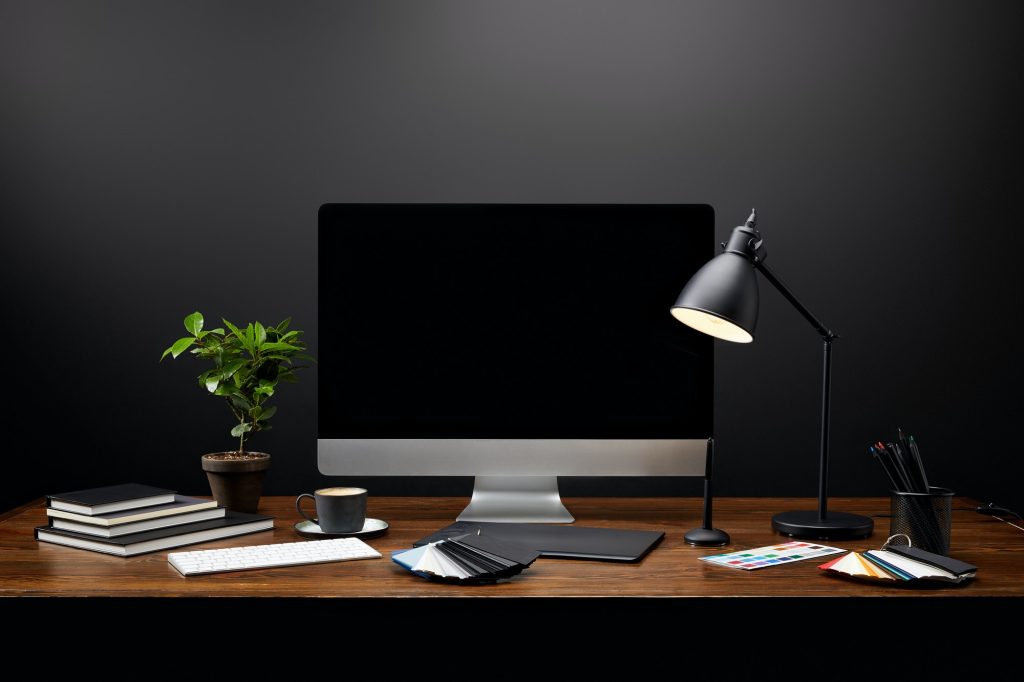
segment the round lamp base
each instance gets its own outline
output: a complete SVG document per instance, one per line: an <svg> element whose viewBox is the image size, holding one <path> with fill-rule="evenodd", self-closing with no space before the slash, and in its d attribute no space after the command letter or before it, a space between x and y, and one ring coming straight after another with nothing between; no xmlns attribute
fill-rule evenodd
<svg viewBox="0 0 1024 682"><path fill-rule="evenodd" d="M695 528L684 534L684 541L693 546L702 547L714 547L727 545L730 541L730 536L725 532L719 529L715 529Z"/></svg>
<svg viewBox="0 0 1024 682"><path fill-rule="evenodd" d="M829 512L825 518L820 518L817 511L794 511L777 514L772 519L772 525L775 530L782 534L794 537L824 540L836 540L859 539L869 537L873 530L873 520L869 517L839 512Z"/></svg>

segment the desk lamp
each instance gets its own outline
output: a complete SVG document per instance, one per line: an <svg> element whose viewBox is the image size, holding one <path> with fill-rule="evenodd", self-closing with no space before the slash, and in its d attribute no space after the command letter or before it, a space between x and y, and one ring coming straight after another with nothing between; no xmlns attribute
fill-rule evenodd
<svg viewBox="0 0 1024 682"><path fill-rule="evenodd" d="M755 270L760 272L804 317L823 338L824 345L818 511L794 511L777 514L772 518L772 527L784 535L821 539L855 539L869 536L873 528L872 518L841 512L829 512L827 506L829 439L831 352L832 342L838 337L810 312L765 264L766 250L763 239L756 226L756 210L752 212L745 224L734 228L728 243L722 243L723 251L698 270L684 287L671 311L675 318L696 330L720 339L740 343L752 343L758 315L759 295Z"/></svg>

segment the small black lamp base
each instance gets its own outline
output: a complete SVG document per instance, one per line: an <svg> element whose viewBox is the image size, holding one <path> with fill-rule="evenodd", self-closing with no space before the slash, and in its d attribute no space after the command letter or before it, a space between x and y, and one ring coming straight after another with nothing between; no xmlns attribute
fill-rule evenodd
<svg viewBox="0 0 1024 682"><path fill-rule="evenodd" d="M730 541L730 536L725 532L719 529L713 529L697 528L689 531L684 535L684 539L689 545L700 547L714 547L727 545Z"/></svg>
<svg viewBox="0 0 1024 682"><path fill-rule="evenodd" d="M826 518L820 518L818 511L794 511L777 514L772 519L772 527L780 533L794 537L827 540L861 539L870 536L873 530L873 519L863 516L839 512L828 512Z"/></svg>

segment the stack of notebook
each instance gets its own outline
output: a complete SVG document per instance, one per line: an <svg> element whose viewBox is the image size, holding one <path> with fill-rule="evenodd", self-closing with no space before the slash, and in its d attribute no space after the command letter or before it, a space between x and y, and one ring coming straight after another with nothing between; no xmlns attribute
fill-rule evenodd
<svg viewBox="0 0 1024 682"><path fill-rule="evenodd" d="M886 545L882 549L869 551L862 553L852 552L818 567L832 574L866 580L888 582L895 584L915 583L919 581L933 581L957 584L975 576L977 567L958 560L928 552L915 547Z"/></svg>
<svg viewBox="0 0 1024 682"><path fill-rule="evenodd" d="M47 496L49 525L35 528L35 536L40 541L122 556L128 556L260 531L273 528L273 519L265 516L233 512L217 506L215 501L178 495L172 490L132 483L70 492Z"/></svg>
<svg viewBox="0 0 1024 682"><path fill-rule="evenodd" d="M519 574L541 555L539 551L520 545L477 532L458 535L411 549L394 552L392 558L394 562L422 577L446 582L467 583L481 583L494 582Z"/></svg>

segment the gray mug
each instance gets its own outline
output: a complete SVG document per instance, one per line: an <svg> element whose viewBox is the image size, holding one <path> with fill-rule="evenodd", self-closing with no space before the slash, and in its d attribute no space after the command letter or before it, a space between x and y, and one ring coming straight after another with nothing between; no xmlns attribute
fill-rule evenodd
<svg viewBox="0 0 1024 682"><path fill-rule="evenodd" d="M367 490L362 488L348 487L333 487L316 490L314 494L303 493L296 498L296 509L301 516L317 524L325 533L352 533L360 531L365 524L367 496ZM309 517L301 506L302 499L307 496L315 500L317 518Z"/></svg>

